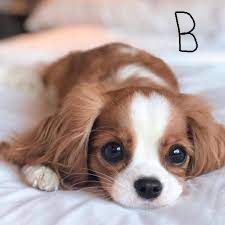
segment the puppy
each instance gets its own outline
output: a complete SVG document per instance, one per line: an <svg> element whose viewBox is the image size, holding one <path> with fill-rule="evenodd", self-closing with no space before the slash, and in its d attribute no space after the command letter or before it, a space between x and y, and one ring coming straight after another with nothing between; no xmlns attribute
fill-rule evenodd
<svg viewBox="0 0 225 225"><path fill-rule="evenodd" d="M74 52L49 66L43 75L43 81L46 86L58 98L58 109L55 113L44 120L34 129L18 139L9 150L5 151L5 158L21 166L26 179L29 184L42 190L49 191L57 190L60 185L72 188L79 188L88 184L89 178L94 178L102 190L113 200L127 207L151 208L163 206L174 202L182 193L184 180L219 168L225 164L225 128L214 120L206 103L198 97L180 93L177 81L172 71L163 61L142 50L120 43L113 43L83 52Z"/></svg>

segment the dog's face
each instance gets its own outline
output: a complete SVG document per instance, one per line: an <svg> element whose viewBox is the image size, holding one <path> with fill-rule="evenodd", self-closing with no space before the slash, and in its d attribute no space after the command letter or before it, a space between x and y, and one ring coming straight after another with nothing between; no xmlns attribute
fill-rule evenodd
<svg viewBox="0 0 225 225"><path fill-rule="evenodd" d="M94 123L89 140L89 169L95 173L98 178L103 189L117 202L123 205L131 207L159 207L170 203L176 200L182 192L184 179L186 175L190 159L193 154L192 146L187 136L187 129L185 117L180 109L173 101L176 96L170 97L155 91L139 92L134 92L124 96L122 90L109 96L114 100L109 101L104 107Z"/></svg>

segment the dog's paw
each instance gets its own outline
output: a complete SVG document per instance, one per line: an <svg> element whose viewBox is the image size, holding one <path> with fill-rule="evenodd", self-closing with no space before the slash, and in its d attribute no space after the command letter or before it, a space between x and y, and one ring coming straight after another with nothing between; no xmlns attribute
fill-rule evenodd
<svg viewBox="0 0 225 225"><path fill-rule="evenodd" d="M25 178L28 183L29 184L34 187L44 191L56 191L59 189L59 185L60 183L59 178L55 172L51 169L45 166L37 165L39 166L31 166L27 165L22 168L23 175L24 173Z"/></svg>

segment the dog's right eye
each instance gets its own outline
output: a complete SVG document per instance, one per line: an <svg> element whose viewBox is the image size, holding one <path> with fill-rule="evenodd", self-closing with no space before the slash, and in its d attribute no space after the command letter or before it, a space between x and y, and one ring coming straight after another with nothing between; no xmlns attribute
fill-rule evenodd
<svg viewBox="0 0 225 225"><path fill-rule="evenodd" d="M123 160L124 158L124 149L122 145L116 142L110 142L108 143L102 147L101 153L103 158L108 162L112 164L115 164Z"/></svg>

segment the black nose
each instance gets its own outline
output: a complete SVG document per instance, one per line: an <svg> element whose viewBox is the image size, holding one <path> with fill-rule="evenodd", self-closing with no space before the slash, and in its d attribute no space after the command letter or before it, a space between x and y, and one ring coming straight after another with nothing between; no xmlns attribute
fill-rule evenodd
<svg viewBox="0 0 225 225"><path fill-rule="evenodd" d="M142 178L137 180L136 180L134 184L135 189L139 196L145 199L153 199L158 197L161 193L162 189L162 185L160 181L154 178Z"/></svg>

